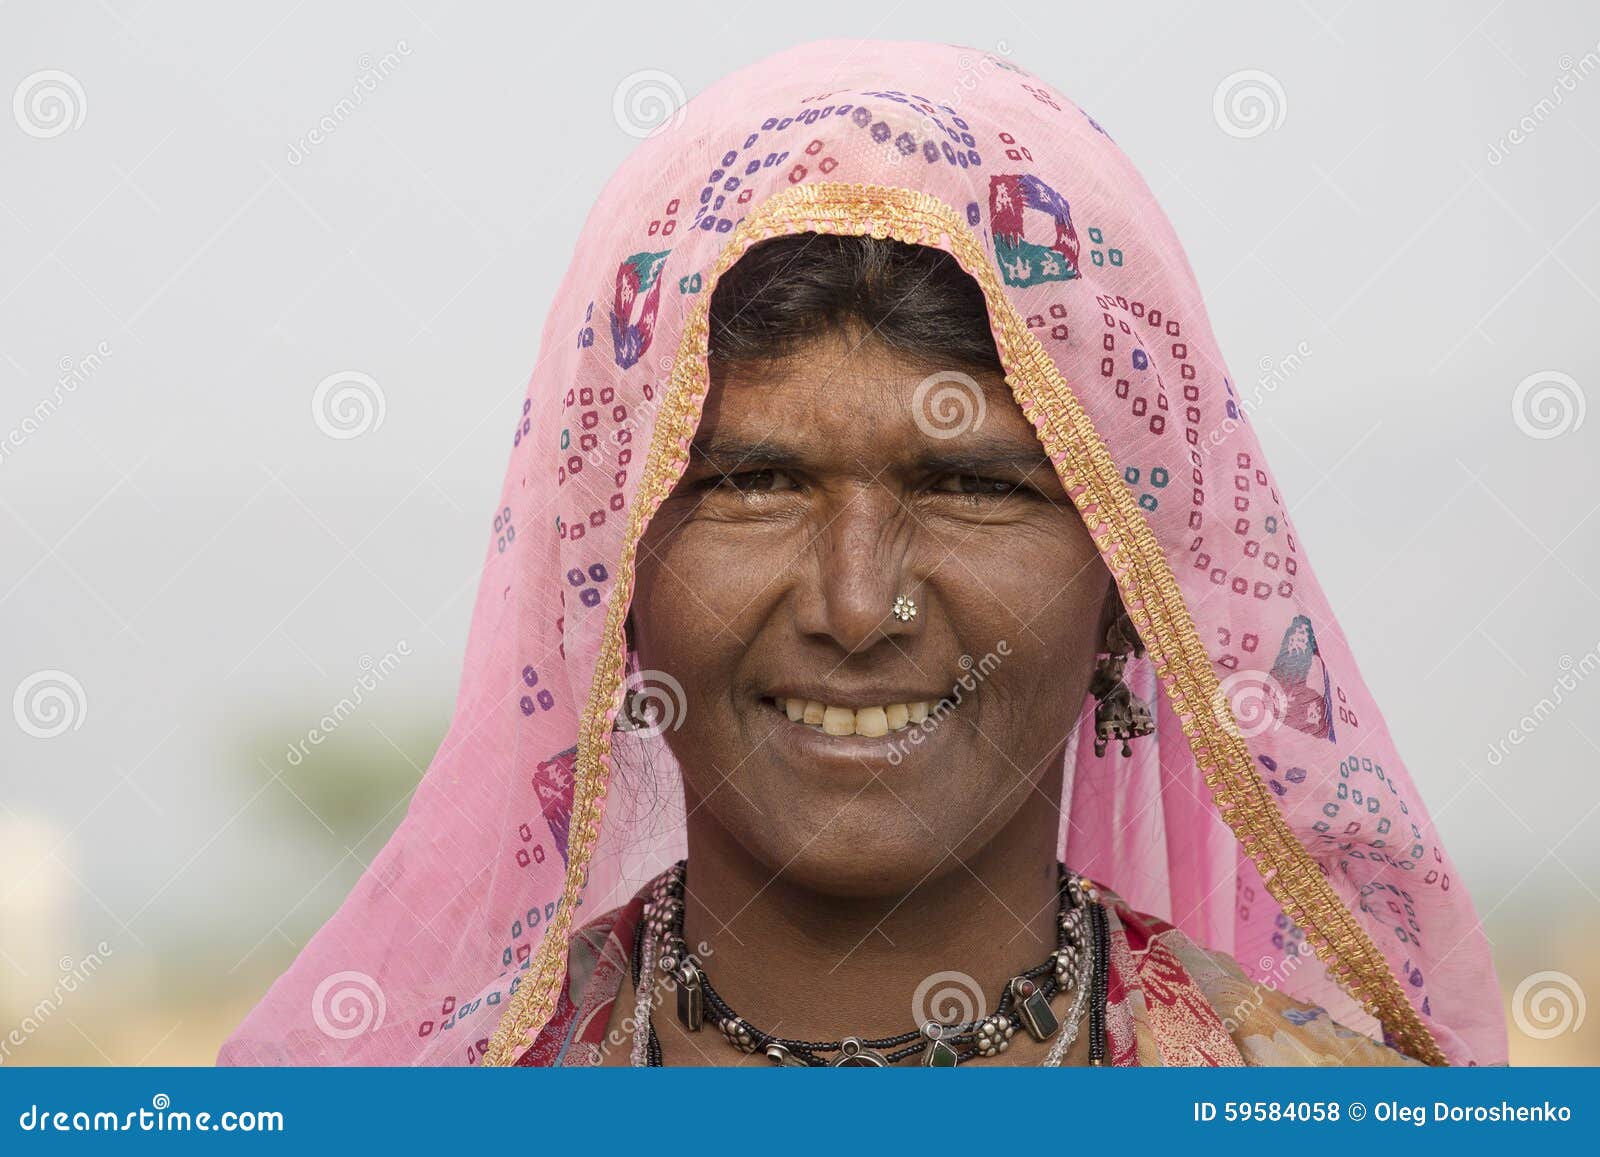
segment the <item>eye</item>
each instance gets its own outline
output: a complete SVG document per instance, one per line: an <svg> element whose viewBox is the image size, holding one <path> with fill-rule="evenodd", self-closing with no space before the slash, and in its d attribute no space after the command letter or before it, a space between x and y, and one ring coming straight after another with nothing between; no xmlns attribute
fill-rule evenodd
<svg viewBox="0 0 1600 1157"><path fill-rule="evenodd" d="M768 468L715 476L704 483L708 489L733 491L740 494L764 493L797 489L797 484L791 473L775 468Z"/></svg>
<svg viewBox="0 0 1600 1157"><path fill-rule="evenodd" d="M942 476L933 483L931 489L937 492L975 498L990 497L1002 498L1026 493L1028 488L1020 482L970 473L962 474L953 473Z"/></svg>

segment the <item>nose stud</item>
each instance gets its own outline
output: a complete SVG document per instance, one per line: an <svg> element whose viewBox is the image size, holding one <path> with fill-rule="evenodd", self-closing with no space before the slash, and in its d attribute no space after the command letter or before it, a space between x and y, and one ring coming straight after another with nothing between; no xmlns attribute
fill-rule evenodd
<svg viewBox="0 0 1600 1157"><path fill-rule="evenodd" d="M909 622L917 617L918 611L915 601L904 594L896 596L890 613L901 622Z"/></svg>

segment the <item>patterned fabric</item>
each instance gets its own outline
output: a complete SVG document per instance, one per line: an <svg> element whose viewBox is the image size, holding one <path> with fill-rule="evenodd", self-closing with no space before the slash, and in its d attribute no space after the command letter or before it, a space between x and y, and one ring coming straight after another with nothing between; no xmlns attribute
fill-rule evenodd
<svg viewBox="0 0 1600 1157"><path fill-rule="evenodd" d="M1102 889L1111 937L1107 1017L1110 1063L1119 1066L1186 1066L1415 1065L1420 1062L1334 1022L1323 1008L1293 1000L1277 989L1250 981L1230 958L1206 952L1175 927L1130 909L1121 898ZM553 1017L515 1063L525 1066L598 1066L608 1054L631 1055L632 1033L607 1028L616 1000L634 1000L630 958L647 888L627 903L588 924L571 942L566 980ZM729 1049L724 1063L759 1063Z"/></svg>
<svg viewBox="0 0 1600 1157"><path fill-rule="evenodd" d="M588 912L606 912L686 851L678 768L659 734L614 730L629 662L624 636L639 537L680 476L708 388L707 309L717 279L752 245L769 236L809 231L876 235L948 250L983 291L1007 381L1111 570L1150 658L1129 664L1129 682L1154 708L1156 734L1094 758L1089 710L1068 745L1060 858L1239 963L1249 983L1272 983L1429 1063L1498 1063L1507 1057L1503 1007L1473 905L1361 676L1252 428L1253 390L1228 372L1183 249L1138 171L1095 120L1018 63L976 50L917 42L804 44L737 72L704 91L626 161L595 201L544 326L539 360L509 422L510 463L493 517L454 719L401 825L348 898L221 1050L223 1063L510 1064L529 1047L570 989L568 940ZM1184 977L1198 975L1175 938L1131 917L1116 1042L1142 1061L1227 1056ZM1240 1039L1269 1052L1289 1030L1273 1022Z"/></svg>

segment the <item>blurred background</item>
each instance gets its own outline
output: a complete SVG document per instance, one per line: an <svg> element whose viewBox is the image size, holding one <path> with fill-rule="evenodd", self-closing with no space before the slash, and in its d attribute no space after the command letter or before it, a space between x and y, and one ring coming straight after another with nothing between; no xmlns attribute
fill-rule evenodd
<svg viewBox="0 0 1600 1157"><path fill-rule="evenodd" d="M446 727L507 446L501 423L538 358L537 334L592 198L644 131L722 74L801 37L789 7L685 3L636 9L441 3L11 2L0 10L0 290L0 701L0 990L0 1063L210 1064L221 1041L341 900L396 824ZM1600 1024L1586 1022L1586 992L1600 992L1600 496L1596 491L1600 380L1600 12L1591 3L1086 4L816 2L807 6L803 36L956 41L1004 57L1047 78L1092 114L1139 165L1184 239L1221 342L1328 595L1486 921L1508 1005L1515 1064L1600 1061Z"/></svg>

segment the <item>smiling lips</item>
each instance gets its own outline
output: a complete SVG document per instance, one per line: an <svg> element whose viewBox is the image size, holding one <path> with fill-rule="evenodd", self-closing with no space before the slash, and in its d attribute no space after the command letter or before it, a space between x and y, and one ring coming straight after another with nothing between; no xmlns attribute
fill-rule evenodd
<svg viewBox="0 0 1600 1157"><path fill-rule="evenodd" d="M792 721L810 726L827 735L841 737L856 735L867 737L880 737L923 721L928 717L931 704L927 701L868 706L855 709L827 704L815 700L779 697L771 700Z"/></svg>

